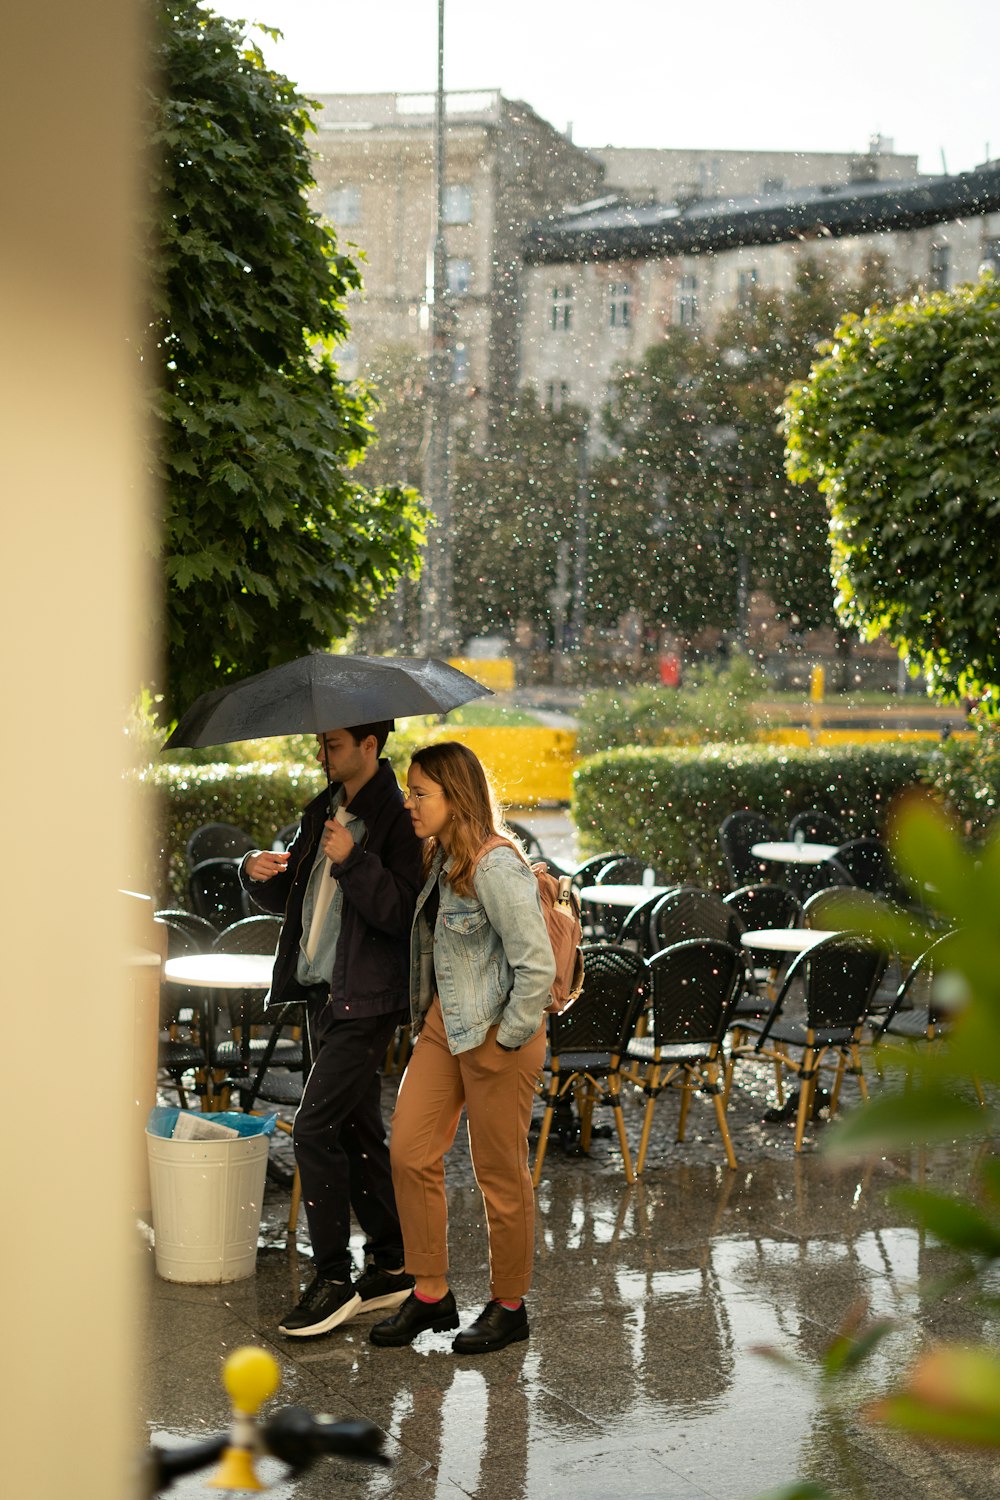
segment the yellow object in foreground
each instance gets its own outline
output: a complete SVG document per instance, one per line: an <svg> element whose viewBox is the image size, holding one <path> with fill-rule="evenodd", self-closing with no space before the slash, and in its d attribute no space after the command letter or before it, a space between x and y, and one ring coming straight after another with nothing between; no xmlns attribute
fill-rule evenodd
<svg viewBox="0 0 1000 1500"><path fill-rule="evenodd" d="M259 1448L255 1419L262 1404L276 1392L280 1384L280 1369L275 1359L263 1349L245 1345L227 1358L223 1370L223 1382L233 1404L234 1417L230 1444L223 1455L218 1470L208 1484L219 1489L259 1491L265 1488L255 1472L254 1457Z"/></svg>

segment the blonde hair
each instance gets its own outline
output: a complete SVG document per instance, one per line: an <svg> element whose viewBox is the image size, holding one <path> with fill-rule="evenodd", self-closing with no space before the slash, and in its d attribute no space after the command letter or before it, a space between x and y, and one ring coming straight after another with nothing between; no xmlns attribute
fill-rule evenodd
<svg viewBox="0 0 1000 1500"><path fill-rule="evenodd" d="M482 764L474 753L461 743L446 741L427 746L415 752L410 760L432 781L440 786L452 809L452 822L449 829L448 850L452 865L447 877L451 886L458 894L468 897L474 894L473 875L483 845L492 837L498 836L510 840L521 857L525 857L518 842L506 827L501 809ZM424 853L425 874L429 870L440 845L436 837L425 840Z"/></svg>

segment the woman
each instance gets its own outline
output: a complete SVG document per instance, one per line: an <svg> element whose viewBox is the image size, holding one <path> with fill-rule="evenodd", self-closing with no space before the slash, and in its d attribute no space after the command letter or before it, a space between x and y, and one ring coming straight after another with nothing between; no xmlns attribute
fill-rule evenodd
<svg viewBox="0 0 1000 1500"><path fill-rule="evenodd" d="M406 1271L415 1277L415 1288L396 1314L372 1328L371 1341L382 1346L408 1345L423 1329L441 1331L459 1326L456 1303L449 1289L444 1157L454 1140L463 1104L466 1110L473 1167L484 1201L489 1236L491 1299L477 1319L452 1342L457 1353L485 1353L529 1337L524 1297L530 1284L534 1250L534 1198L528 1167L528 1133L535 1087L545 1054L544 1014L556 972L535 878L522 853L497 834L497 816L483 768L474 754L461 744L446 741L417 751L409 768L407 804L417 836L424 839L425 883L419 896L411 939L411 1020L417 1040L399 1092L390 1138L393 1183L403 1232Z"/></svg>

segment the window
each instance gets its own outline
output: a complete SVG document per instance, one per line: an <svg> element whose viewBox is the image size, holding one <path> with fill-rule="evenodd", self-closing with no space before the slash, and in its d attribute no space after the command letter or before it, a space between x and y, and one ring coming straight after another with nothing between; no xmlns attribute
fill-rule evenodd
<svg viewBox="0 0 1000 1500"><path fill-rule="evenodd" d="M628 328L631 324L631 288L629 283L616 283L609 285L609 326L613 328Z"/></svg>
<svg viewBox="0 0 1000 1500"><path fill-rule="evenodd" d="M950 285L950 246L946 244L931 245L929 265L931 288L939 290L947 290Z"/></svg>
<svg viewBox="0 0 1000 1500"><path fill-rule="evenodd" d="M755 267L738 271L737 286L737 304L739 308L745 309L752 305L758 281L758 272Z"/></svg>
<svg viewBox="0 0 1000 1500"><path fill-rule="evenodd" d="M566 331L571 327L572 307L574 290L572 284L559 287L553 287L551 293L551 329L558 331Z"/></svg>
<svg viewBox="0 0 1000 1500"><path fill-rule="evenodd" d="M444 222L448 224L459 224L472 222L472 189L470 184L451 184L445 186L444 192L443 215Z"/></svg>
<svg viewBox="0 0 1000 1500"><path fill-rule="evenodd" d="M469 381L470 362L468 348L464 343L457 343L453 350L452 373L452 383L456 386L466 386Z"/></svg>
<svg viewBox="0 0 1000 1500"><path fill-rule="evenodd" d="M697 277L691 273L680 277L678 281L678 290L676 308L676 322L682 326L694 326L698 320Z"/></svg>
<svg viewBox="0 0 1000 1500"><path fill-rule="evenodd" d="M565 381L549 381L546 387L546 399L545 404L548 409L554 413L560 412L569 400L569 384Z"/></svg>
<svg viewBox="0 0 1000 1500"><path fill-rule="evenodd" d="M468 259L456 258L448 258L446 265L446 284L448 293L454 296L463 296L469 293L471 277L471 263Z"/></svg>
<svg viewBox="0 0 1000 1500"><path fill-rule="evenodd" d="M359 225L361 218L361 189L353 185L345 185L327 192L324 203L324 215L337 226L349 227Z"/></svg>

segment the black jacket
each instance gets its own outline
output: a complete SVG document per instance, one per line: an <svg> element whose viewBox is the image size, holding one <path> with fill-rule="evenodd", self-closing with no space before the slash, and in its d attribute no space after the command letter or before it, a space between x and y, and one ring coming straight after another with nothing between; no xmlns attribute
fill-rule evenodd
<svg viewBox="0 0 1000 1500"><path fill-rule="evenodd" d="M423 882L421 849L389 761L380 760L374 777L354 796L349 810L364 821L367 833L342 864L331 866L343 892L342 925L336 951L330 993L336 1015L371 1016L409 1008L409 939L417 895ZM266 912L284 916L267 1005L317 998L315 988L303 989L296 976L305 892L329 809L329 793L325 788L305 809L285 870L265 882L253 882L241 867L241 881L255 903Z"/></svg>

